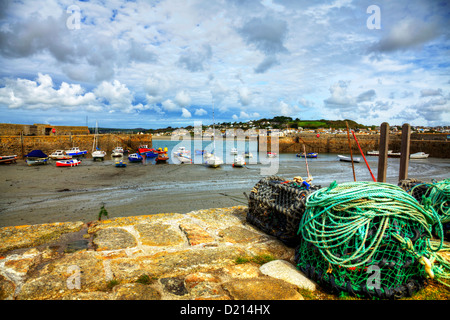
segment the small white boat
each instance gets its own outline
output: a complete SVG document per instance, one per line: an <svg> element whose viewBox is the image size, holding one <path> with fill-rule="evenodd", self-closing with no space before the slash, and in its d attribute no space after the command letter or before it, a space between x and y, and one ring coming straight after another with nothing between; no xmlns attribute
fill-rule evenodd
<svg viewBox="0 0 450 320"><path fill-rule="evenodd" d="M236 167L242 167L247 164L246 163L245 159L241 156L236 156L233 161L233 165L231 166Z"/></svg>
<svg viewBox="0 0 450 320"><path fill-rule="evenodd" d="M267 152L267 157L272 158L273 158L277 156L277 153L271 152Z"/></svg>
<svg viewBox="0 0 450 320"><path fill-rule="evenodd" d="M72 156L67 154L66 153L64 150L57 150L48 156L54 160L65 160L72 159Z"/></svg>
<svg viewBox="0 0 450 320"><path fill-rule="evenodd" d="M119 157L123 156L124 151L122 147L115 147L112 151L112 152L111 156L114 157Z"/></svg>
<svg viewBox="0 0 450 320"><path fill-rule="evenodd" d="M105 155L106 157L106 153L105 151L97 150L92 152L92 157L94 161L98 159L102 160L103 162Z"/></svg>
<svg viewBox="0 0 450 320"><path fill-rule="evenodd" d="M106 152L98 149L98 124L96 121L96 127L94 139L93 144L92 153L92 157L94 161L97 159L99 159L103 161L105 156L106 156Z"/></svg>
<svg viewBox="0 0 450 320"><path fill-rule="evenodd" d="M427 154L423 152L419 152L411 154L410 155L410 159L425 159L429 157L429 154Z"/></svg>
<svg viewBox="0 0 450 320"><path fill-rule="evenodd" d="M246 158L253 158L253 154L250 152L245 152L244 155Z"/></svg>
<svg viewBox="0 0 450 320"><path fill-rule="evenodd" d="M238 153L237 148L232 148L230 152L231 155L237 155Z"/></svg>
<svg viewBox="0 0 450 320"><path fill-rule="evenodd" d="M174 159L175 159L181 163L192 163L192 159L191 158L188 154L179 152L181 153L175 153L174 155Z"/></svg>
<svg viewBox="0 0 450 320"><path fill-rule="evenodd" d="M352 162L352 161L351 157L348 156L338 155L339 160L341 161L348 162ZM356 162L358 163L362 160L358 157L353 157L353 162Z"/></svg>
<svg viewBox="0 0 450 320"><path fill-rule="evenodd" d="M176 150L172 152L176 155L178 154L182 154L186 155L190 154L190 151L188 150L186 150L186 148L182 146L180 147Z"/></svg>
<svg viewBox="0 0 450 320"><path fill-rule="evenodd" d="M213 153L211 156L206 159L205 164L209 166L210 167L216 168L223 164L223 160L217 156L216 157Z"/></svg>

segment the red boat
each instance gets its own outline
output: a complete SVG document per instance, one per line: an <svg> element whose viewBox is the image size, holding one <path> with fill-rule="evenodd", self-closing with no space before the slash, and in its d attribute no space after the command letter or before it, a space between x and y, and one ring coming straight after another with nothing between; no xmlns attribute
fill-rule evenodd
<svg viewBox="0 0 450 320"><path fill-rule="evenodd" d="M153 148L149 148L148 145L141 145L138 147L138 151L140 154L144 154L150 152L155 152L155 149Z"/></svg>
<svg viewBox="0 0 450 320"><path fill-rule="evenodd" d="M158 163L165 163L169 158L167 154L168 150L166 146L163 151L160 147L156 152L157 152L157 156L155 160L157 164Z"/></svg>
<svg viewBox="0 0 450 320"><path fill-rule="evenodd" d="M71 160L66 160L56 161L56 166L59 167L68 167L79 166L77 165L81 164L81 160L77 159L69 159Z"/></svg>
<svg viewBox="0 0 450 320"><path fill-rule="evenodd" d="M17 157L17 155L9 155L7 156L0 156L0 163L5 163L7 164L12 163L16 163Z"/></svg>

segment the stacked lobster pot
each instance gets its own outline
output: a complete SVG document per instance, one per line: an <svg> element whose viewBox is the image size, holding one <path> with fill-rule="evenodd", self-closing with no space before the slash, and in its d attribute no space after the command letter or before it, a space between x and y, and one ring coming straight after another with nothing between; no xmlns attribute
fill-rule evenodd
<svg viewBox="0 0 450 320"><path fill-rule="evenodd" d="M422 205L428 207L432 207L433 209L439 217L442 227L443 236L446 240L450 240L450 179L439 181L433 179L430 183L415 179L407 179L399 181L398 185L404 190L418 201ZM433 232L436 236L440 236L439 233L440 226L436 224L433 228Z"/></svg>
<svg viewBox="0 0 450 320"><path fill-rule="evenodd" d="M303 180L301 177L294 177L292 181L287 181L283 178L278 176L271 176L261 179L254 187L249 196L249 209L247 215L247 221L266 233L275 237L288 246L293 247L297 246L301 240L298 232L300 220L306 208L306 198L321 187L310 184L312 179Z"/></svg>

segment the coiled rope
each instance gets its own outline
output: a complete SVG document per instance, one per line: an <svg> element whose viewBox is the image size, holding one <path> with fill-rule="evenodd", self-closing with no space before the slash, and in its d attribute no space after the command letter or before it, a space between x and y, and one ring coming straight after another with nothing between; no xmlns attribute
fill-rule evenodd
<svg viewBox="0 0 450 320"><path fill-rule="evenodd" d="M432 184L424 183L418 184L411 189L411 195L416 188L420 188L422 186L426 186L427 190L426 194L422 195L422 204L427 208L431 206L433 207L440 217L440 221L444 224L445 223L450 222L450 179L446 179L441 181L432 180Z"/></svg>
<svg viewBox="0 0 450 320"><path fill-rule="evenodd" d="M327 188L323 188L309 195L306 201L306 210L301 220L298 233L302 235L303 239L316 247L325 260L329 263L330 269L334 266L341 268L352 268L370 264L376 253L386 249L395 239L401 249L407 251L423 265L429 277L445 280L450 278L450 265L447 260L438 254L439 250L446 251L450 248L443 243L443 236L442 221L432 206L424 206L401 188L391 184L376 182L351 182L338 185L335 181ZM418 227L426 233L419 240L427 242L415 247L410 236L398 224L404 222ZM432 240L432 225L437 225L439 240ZM342 254L344 247L346 254ZM433 201L439 200L432 197Z"/></svg>

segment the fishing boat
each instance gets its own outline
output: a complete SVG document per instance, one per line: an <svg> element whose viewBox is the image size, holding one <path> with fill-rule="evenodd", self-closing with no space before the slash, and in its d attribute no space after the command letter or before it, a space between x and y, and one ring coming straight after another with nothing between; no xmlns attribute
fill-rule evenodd
<svg viewBox="0 0 450 320"><path fill-rule="evenodd" d="M99 159L102 161L103 161L105 156L106 156L106 152L99 149L98 146L98 124L96 121L96 127L94 139L93 144L92 153L92 157L94 161L98 159Z"/></svg>
<svg viewBox="0 0 450 320"><path fill-rule="evenodd" d="M340 155L338 155L339 160L341 161L348 162L352 162L352 161L351 157ZM353 162L359 163L362 160L358 157L354 157L353 160Z"/></svg>
<svg viewBox="0 0 450 320"><path fill-rule="evenodd" d="M242 167L247 164L246 163L245 159L241 156L236 156L233 161L233 162L232 166L235 167Z"/></svg>
<svg viewBox="0 0 450 320"><path fill-rule="evenodd" d="M81 164L81 160L77 159L69 159L67 160L62 160L56 161L56 166L59 167L68 167L79 166L77 165Z"/></svg>
<svg viewBox="0 0 450 320"><path fill-rule="evenodd" d="M253 154L249 152L245 152L244 154L245 158L253 158Z"/></svg>
<svg viewBox="0 0 450 320"><path fill-rule="evenodd" d="M205 164L209 166L209 167L216 168L222 165L223 164L223 160L219 157L213 154L205 160Z"/></svg>
<svg viewBox="0 0 450 320"><path fill-rule="evenodd" d="M214 111L214 100L213 102L213 137L212 135L213 141L213 152L206 158L205 163L208 166L214 168L216 168L222 165L223 164L223 160L221 158L214 154L216 148L215 141L215 130Z"/></svg>
<svg viewBox="0 0 450 320"><path fill-rule="evenodd" d="M187 155L191 153L190 152L188 149L187 151L185 147L182 146L180 147L176 150L172 152L175 154L183 154Z"/></svg>
<svg viewBox="0 0 450 320"><path fill-rule="evenodd" d="M411 154L410 155L410 159L425 159L429 157L429 154L427 154L423 152L419 152Z"/></svg>
<svg viewBox="0 0 450 320"><path fill-rule="evenodd" d="M176 153L178 154L174 154L174 158L178 160L181 163L192 163L192 159L191 158L188 154L182 153Z"/></svg>
<svg viewBox="0 0 450 320"><path fill-rule="evenodd" d="M128 156L128 160L131 162L141 162L143 161L143 157L139 154L137 153L133 153Z"/></svg>
<svg viewBox="0 0 450 320"><path fill-rule="evenodd" d="M238 152L237 148L232 148L230 152L231 155L237 155L238 153Z"/></svg>
<svg viewBox="0 0 450 320"><path fill-rule="evenodd" d="M24 156L27 157L26 162L29 166L34 165L39 165L48 164L48 156L40 150L34 150Z"/></svg>
<svg viewBox="0 0 450 320"><path fill-rule="evenodd" d="M115 167L126 167L126 163L123 162L123 160L119 160L121 161L116 161L115 163Z"/></svg>
<svg viewBox="0 0 450 320"><path fill-rule="evenodd" d="M163 149L165 150L161 150L161 148L158 148L157 153L158 151L158 154L156 158L155 157L155 162L158 164L162 163L166 163L169 158L167 154L167 147Z"/></svg>
<svg viewBox="0 0 450 320"><path fill-rule="evenodd" d="M150 158L151 157L156 157L158 154L157 150L156 150L153 148L149 148L148 145L140 145L138 148L138 153L145 156Z"/></svg>
<svg viewBox="0 0 450 320"><path fill-rule="evenodd" d="M72 156L67 154L64 150L57 150L48 156L54 160L65 160L72 159Z"/></svg>
<svg viewBox="0 0 450 320"><path fill-rule="evenodd" d="M319 153L312 152L311 153L307 153L305 156L305 153L297 153L297 155L295 156L299 157L306 158L304 157L309 158L317 158L318 154Z"/></svg>
<svg viewBox="0 0 450 320"><path fill-rule="evenodd" d="M83 156L87 154L87 150L80 150L79 147L73 147L70 149L65 151L66 154L72 156L72 157Z"/></svg>
<svg viewBox="0 0 450 320"><path fill-rule="evenodd" d="M273 158L277 156L277 153L271 152L267 152L267 157L272 158Z"/></svg>
<svg viewBox="0 0 450 320"><path fill-rule="evenodd" d="M118 147L115 147L112 151L112 152L111 156L114 157L119 157L123 156L124 151L122 147L116 146Z"/></svg>
<svg viewBox="0 0 450 320"><path fill-rule="evenodd" d="M0 156L0 163L6 164L15 163L16 163L17 157L17 155L10 155L6 156Z"/></svg>

